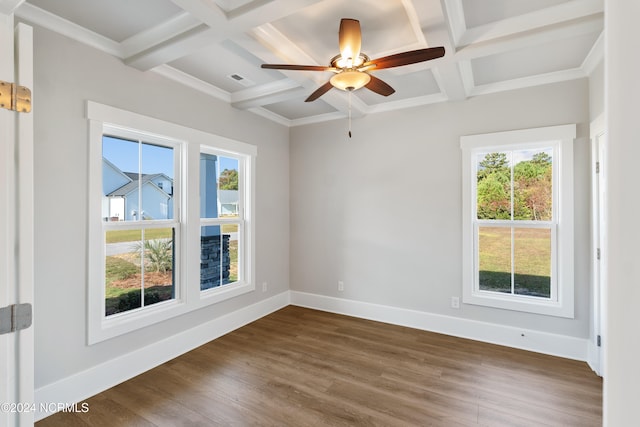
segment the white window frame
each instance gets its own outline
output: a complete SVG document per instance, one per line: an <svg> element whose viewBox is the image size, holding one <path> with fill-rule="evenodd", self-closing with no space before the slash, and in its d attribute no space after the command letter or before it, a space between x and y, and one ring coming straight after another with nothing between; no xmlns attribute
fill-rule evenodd
<svg viewBox="0 0 640 427"><path fill-rule="evenodd" d="M87 312L87 343L91 345L171 318L255 290L255 224L253 212L255 204L255 161L258 151L256 146L87 100L87 117L89 121L88 255ZM105 316L104 260L105 256L105 226L102 215L102 138L106 133L115 136L137 135L147 142L160 141L174 146L177 154L176 174L174 178L174 191L175 197L174 216L179 222L168 221L176 227L175 276L175 299L114 315ZM203 296L200 290L200 222L199 199L199 162L201 147L208 147L241 159L244 167L243 192L244 223L243 244L243 280L221 287ZM132 221L131 227L136 228Z"/></svg>
<svg viewBox="0 0 640 427"><path fill-rule="evenodd" d="M463 248L462 266L463 272L463 303L553 316L574 318L574 241L573 172L573 143L576 136L576 124L465 136L461 137L462 160L463 222L462 226ZM551 226L552 242L552 280L551 299L508 294L480 290L478 280L478 251L477 230L479 222L476 211L477 154L481 153L532 148L536 146L553 147L553 191L554 219L541 225ZM537 226L534 221L520 221L522 226Z"/></svg>
<svg viewBox="0 0 640 427"><path fill-rule="evenodd" d="M251 210L246 207L253 204L249 198L252 194L249 183L253 180L254 173L253 160L251 156L231 152L213 147L209 145L201 145L199 153L236 158L239 166L238 175L239 218L200 218L198 209L198 241L200 241L200 227L212 225L238 224L238 239L239 243L238 254L238 280L235 282L200 291L199 298L209 303L215 303L246 292L255 288L255 284L252 279L253 275L251 266L253 262L253 252L248 250L251 246L249 242L253 235L251 228ZM200 261L200 251L196 258Z"/></svg>

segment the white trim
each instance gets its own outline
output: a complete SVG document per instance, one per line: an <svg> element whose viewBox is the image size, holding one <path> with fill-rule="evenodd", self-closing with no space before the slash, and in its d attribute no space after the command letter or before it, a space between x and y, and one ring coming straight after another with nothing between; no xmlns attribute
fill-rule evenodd
<svg viewBox="0 0 640 427"><path fill-rule="evenodd" d="M526 88L579 79L588 76L582 68L574 68L572 69L560 70L542 74L527 76L510 80L506 80L474 86L467 88L468 92L468 96L477 96Z"/></svg>
<svg viewBox="0 0 640 427"><path fill-rule="evenodd" d="M295 291L291 291L291 305L304 307L397 325L500 345L535 352L571 359L583 361L587 360L588 340L586 339L502 325L390 306L332 297Z"/></svg>
<svg viewBox="0 0 640 427"><path fill-rule="evenodd" d="M586 75L590 76L594 70L598 65L604 61L604 30L598 38L587 55L582 63L580 68L584 71Z"/></svg>
<svg viewBox="0 0 640 427"><path fill-rule="evenodd" d="M16 16L29 21L45 28L102 51L121 59L123 58L121 50L120 44L110 39L54 14L29 3L23 3L15 12Z"/></svg>
<svg viewBox="0 0 640 427"><path fill-rule="evenodd" d="M255 223L253 210L255 206L255 158L257 154L256 146L98 103L87 101L87 117L89 121L89 216L87 250L88 256L87 299L87 341L90 345L185 313L212 304L255 290ZM102 136L106 129L117 136L125 135L137 139L143 134L145 139L159 139L165 144L174 145L176 156L174 176L176 201L174 208L174 219L170 224L176 231L176 295L174 299L106 318L104 312L104 286L97 285L104 282L104 255L96 253L96 248L104 247L104 228L109 226L100 221L102 207L99 199L94 196L102 193ZM224 153L229 153L243 158L245 177L245 225L243 238L246 264L243 281L225 286L215 292L207 292L208 298L200 297L199 279L200 263L199 229L199 155L203 145Z"/></svg>
<svg viewBox="0 0 640 427"><path fill-rule="evenodd" d="M177 124L162 120L146 116L133 112L90 101L87 101L87 118L99 121L113 125L117 125L132 129L141 129L160 135L178 140L183 140L187 139L191 143L202 145L213 145L217 148L231 152L239 152L243 154L257 156L257 147L252 145Z"/></svg>
<svg viewBox="0 0 640 427"><path fill-rule="evenodd" d="M597 346L593 339L589 339L587 342L587 357L586 361L590 368L598 375L602 377L601 364L600 347Z"/></svg>
<svg viewBox="0 0 640 427"><path fill-rule="evenodd" d="M34 272L35 268L34 253L35 248L34 243L34 116L37 110L29 114L19 113L16 119L17 182L16 202L18 206L17 235L18 240L17 265L19 298L16 302L34 304ZM34 325L18 334L17 344L20 364L16 373L18 380L18 402L28 402L33 401L34 395ZM18 23L15 28L15 37L16 83L34 89L33 43L33 28L23 23ZM18 425L30 425L33 421L33 414L24 413L18 415ZM33 98L37 100L37 94L34 90Z"/></svg>
<svg viewBox="0 0 640 427"><path fill-rule="evenodd" d="M245 325L289 305L289 292L285 291L274 296L222 316L147 346L107 361L101 364L55 382L38 388L35 392L35 403L37 407L54 402L79 402L118 384L136 376ZM37 412L35 417L37 422L53 413L47 413Z"/></svg>
<svg viewBox="0 0 640 427"><path fill-rule="evenodd" d="M576 124L565 125L465 136L461 136L460 143L462 151L462 193L463 197L462 222L462 239L463 303L569 318L574 318L574 280L573 173L573 143L576 136ZM554 212L554 226L558 226L557 233L558 239L554 247L555 252L553 266L558 269L552 272L552 277L557 277L557 296L547 300L539 298L519 298L515 296L477 290L476 269L477 271L475 232L475 206L471 196L475 193L476 179L474 175L475 167L474 155L478 150L493 149L517 149L518 144L525 144L529 147L545 143L554 146Z"/></svg>
<svg viewBox="0 0 640 427"><path fill-rule="evenodd" d="M289 305L304 307L438 333L581 361L589 361L588 340L580 338L531 330L389 306L295 291L286 291L159 341L50 384L35 389L35 403L37 407L52 402L79 402L149 370L217 338ZM52 414L37 412L34 418L38 421Z"/></svg>
<svg viewBox="0 0 640 427"><path fill-rule="evenodd" d="M603 347L597 345L598 337L604 334L604 323L606 308L604 304L604 291L606 286L607 258L606 243L607 239L606 220L606 138L606 126L605 113L597 116L590 124L591 150L591 266L591 335L589 345L589 365L599 376L604 376L604 360ZM596 161L600 166L598 171L596 167Z"/></svg>
<svg viewBox="0 0 640 427"><path fill-rule="evenodd" d="M231 94L211 84L197 78L173 67L165 64L154 67L151 71L188 87L190 87L202 93L206 94L223 101L229 103L231 102Z"/></svg>

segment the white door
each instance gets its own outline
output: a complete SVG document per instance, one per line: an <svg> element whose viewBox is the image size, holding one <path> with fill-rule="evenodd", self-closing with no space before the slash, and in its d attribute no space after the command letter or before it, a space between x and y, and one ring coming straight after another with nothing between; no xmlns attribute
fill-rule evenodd
<svg viewBox="0 0 640 427"><path fill-rule="evenodd" d="M33 304L33 113L22 113L0 108L0 309L17 304ZM34 343L33 326L24 329L0 335L0 426L27 426L33 424L35 407L34 400ZM0 81L33 88L33 37L32 28L23 24L14 27L13 9L20 1L0 0ZM7 320L5 315L3 323L6 330Z"/></svg>
<svg viewBox="0 0 640 427"><path fill-rule="evenodd" d="M606 318L605 313L606 306L604 298L607 273L607 221L606 208L607 204L606 195L607 183L606 178L607 174L606 159L607 136L603 117L595 120L591 125L593 167L592 180L592 211L593 283L593 342L591 348L590 363L597 374L604 377L604 366L602 340L607 338L601 335L605 329L603 323Z"/></svg>

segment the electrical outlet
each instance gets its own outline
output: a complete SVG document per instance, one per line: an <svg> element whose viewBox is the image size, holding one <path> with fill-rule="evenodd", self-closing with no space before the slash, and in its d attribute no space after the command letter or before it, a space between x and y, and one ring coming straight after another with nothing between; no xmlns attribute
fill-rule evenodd
<svg viewBox="0 0 640 427"><path fill-rule="evenodd" d="M342 281L338 281L338 291L344 291L344 282Z"/></svg>
<svg viewBox="0 0 640 427"><path fill-rule="evenodd" d="M460 304L459 297L457 297L453 296L452 298L451 296L451 308L458 309L460 308Z"/></svg>
<svg viewBox="0 0 640 427"><path fill-rule="evenodd" d="M268 285L267 282L263 282L262 285L262 291L264 292L268 291L267 290Z"/></svg>

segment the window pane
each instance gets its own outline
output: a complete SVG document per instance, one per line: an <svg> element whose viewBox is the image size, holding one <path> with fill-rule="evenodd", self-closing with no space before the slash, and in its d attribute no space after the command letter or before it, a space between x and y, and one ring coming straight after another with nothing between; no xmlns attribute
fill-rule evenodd
<svg viewBox="0 0 640 427"><path fill-rule="evenodd" d="M220 173L218 183L219 192L218 197L220 205L220 211L219 213L221 217L239 217L239 197L238 193L239 183L239 163L237 159L221 156L219 156L220 164Z"/></svg>
<svg viewBox="0 0 640 427"><path fill-rule="evenodd" d="M102 151L103 155L102 170L103 195L102 202L102 218L106 221L123 221L132 219L132 211L137 211L138 200L137 195L137 186L133 182L139 175L139 142L104 136L102 142Z"/></svg>
<svg viewBox="0 0 640 427"><path fill-rule="evenodd" d="M174 298L174 258L173 253L174 231L172 227L163 229L131 230L115 230L106 232L105 287L105 316L120 313ZM144 288L144 299L141 295ZM142 267L144 263L144 272Z"/></svg>
<svg viewBox="0 0 640 427"><path fill-rule="evenodd" d="M479 269L479 290L508 293L511 293L511 228L507 227L479 227L478 231Z"/></svg>
<svg viewBox="0 0 640 427"><path fill-rule="evenodd" d="M174 159L173 148L144 143L106 136L103 139L103 193L102 214L103 220L116 221L126 221L146 219L173 219L173 181Z"/></svg>
<svg viewBox="0 0 640 427"><path fill-rule="evenodd" d="M221 226L217 225L213 226L201 226L201 291L230 283L230 269L229 234L221 234Z"/></svg>
<svg viewBox="0 0 640 427"><path fill-rule="evenodd" d="M107 231L105 237L106 241L105 276L105 316L132 310L141 307L141 292L142 268L140 243L142 238L142 230L127 230Z"/></svg>
<svg viewBox="0 0 640 427"><path fill-rule="evenodd" d="M552 217L552 159L553 151L550 147L546 149L522 150L513 152L514 166L513 174L514 186L514 220L531 220L550 221Z"/></svg>
<svg viewBox="0 0 640 427"><path fill-rule="evenodd" d="M174 155L173 148L149 144L143 142L141 145L142 163L142 174L138 185L142 192L142 207L140 218L145 220L164 219L173 219L173 187Z"/></svg>
<svg viewBox="0 0 640 427"><path fill-rule="evenodd" d="M174 298L174 228L165 228L163 229L147 229L144 233L144 262L145 266L144 277L144 305L146 306Z"/></svg>
<svg viewBox="0 0 640 427"><path fill-rule="evenodd" d="M239 224L226 224L222 226L223 234L229 236L229 256L230 260L229 275L229 283L237 282L240 278L239 275L238 262L239 240Z"/></svg>
<svg viewBox="0 0 640 427"><path fill-rule="evenodd" d="M514 274L515 293L521 295L525 295L548 298L551 298L551 230L547 228L514 228Z"/></svg>
<svg viewBox="0 0 640 427"><path fill-rule="evenodd" d="M201 153L200 160L200 218L239 217L239 198L238 194L239 166L239 160L223 156Z"/></svg>
<svg viewBox="0 0 640 427"><path fill-rule="evenodd" d="M511 219L511 169L510 165L511 157L511 153L506 152L479 153L476 158L477 188L477 219L493 219L506 220Z"/></svg>

